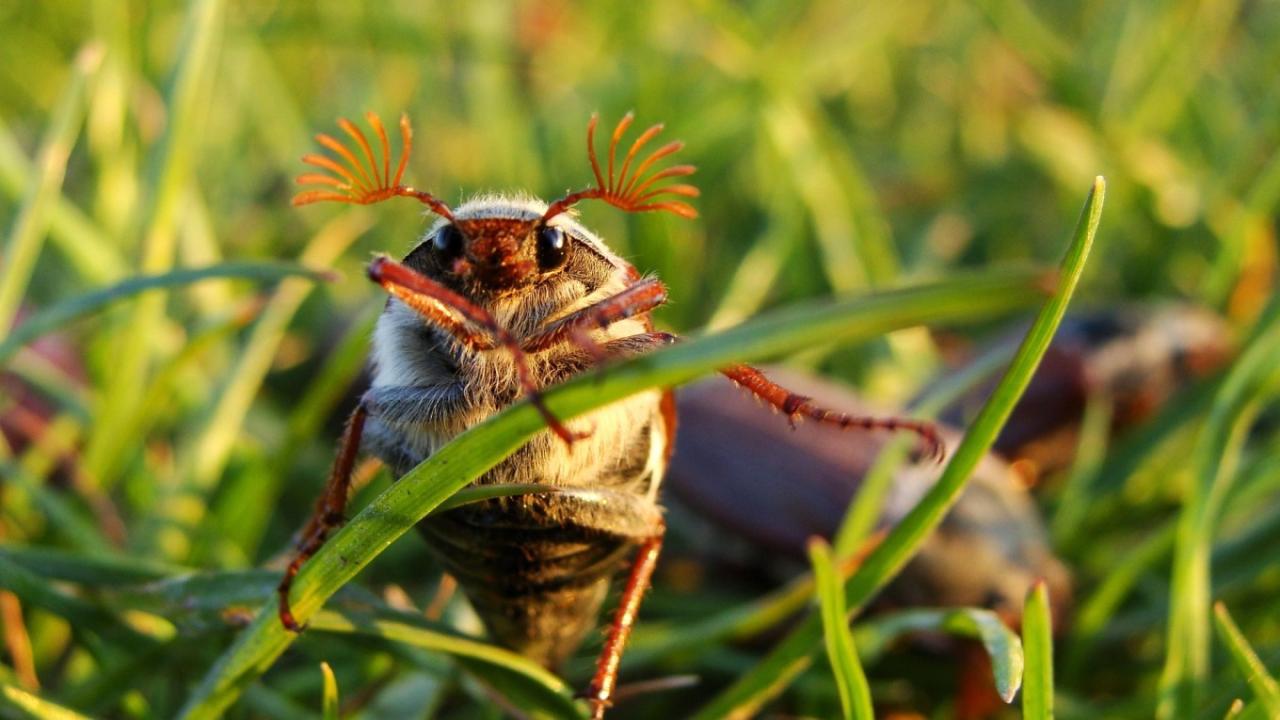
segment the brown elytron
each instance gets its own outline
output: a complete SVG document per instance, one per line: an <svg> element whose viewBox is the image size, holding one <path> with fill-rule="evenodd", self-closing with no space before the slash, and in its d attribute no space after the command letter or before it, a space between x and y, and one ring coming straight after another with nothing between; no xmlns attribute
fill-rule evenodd
<svg viewBox="0 0 1280 720"><path fill-rule="evenodd" d="M354 460L361 449L378 457L401 476L459 433L525 396L538 410L550 428L478 479L476 483L540 483L559 487L557 492L488 500L434 515L418 525L431 550L459 583L496 641L553 668L565 659L593 626L612 579L633 547L638 549L586 698L599 718L610 703L622 653L659 554L665 528L656 495L674 443L675 413L671 391L642 393L572 421L561 422L542 404L540 390L607 360L644 353L675 340L673 335L655 331L649 313L667 300L666 288L656 278L645 278L566 212L581 200L598 199L627 212L664 211L692 219L697 212L682 199L699 195L693 185L662 182L694 173L691 165L653 166L683 147L674 141L638 158L662 126L641 132L618 164L618 147L633 118L626 114L613 131L603 168L595 152L595 115L588 125L587 144L595 185L550 203L520 198L486 196L455 208L402 182L412 137L407 118L400 121L403 151L393 173L386 130L375 114L366 115L382 152L378 154L362 130L345 119L339 122L360 154L322 133L316 140L338 156L306 155L304 161L328 173L304 173L297 181L326 188L299 192L294 205L328 201L367 205L394 197L411 197L441 218L400 263L381 256L369 265L369 276L391 295L374 334L372 384L350 419L328 485L298 543L298 551L279 587L280 619L287 628L299 629L289 607L289 587L298 570L342 521ZM794 422L802 417L841 428L904 430L919 434L930 456L941 457L942 444L932 425L905 420L860 417L827 410L775 384L754 368L738 364L721 372Z"/></svg>

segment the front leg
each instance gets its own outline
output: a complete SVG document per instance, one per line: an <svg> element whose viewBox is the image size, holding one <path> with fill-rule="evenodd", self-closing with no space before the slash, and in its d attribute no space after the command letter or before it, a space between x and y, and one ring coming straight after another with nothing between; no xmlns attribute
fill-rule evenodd
<svg viewBox="0 0 1280 720"><path fill-rule="evenodd" d="M651 311L667 301L667 290L661 281L656 278L648 278L639 281L614 295L571 313L551 323L542 330L522 343L522 347L526 352L535 353L548 349L566 340L571 340L593 352L598 350L590 340L587 331L594 329L604 329L617 322Z"/></svg>
<svg viewBox="0 0 1280 720"><path fill-rule="evenodd" d="M324 493L318 501L312 516L304 528L297 543L295 555L291 560L277 589L278 599L278 616L284 627L295 632L300 632L302 627L295 619L290 607L289 595L293 580L302 566L324 543L330 534L345 521L345 507L348 499L352 473L359 450L368 411L362 401L348 419L338 454L333 465Z"/></svg>

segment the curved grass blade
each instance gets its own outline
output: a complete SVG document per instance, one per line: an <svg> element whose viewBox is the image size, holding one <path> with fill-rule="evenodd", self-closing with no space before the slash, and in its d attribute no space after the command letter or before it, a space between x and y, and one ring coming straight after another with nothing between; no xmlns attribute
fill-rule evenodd
<svg viewBox="0 0 1280 720"><path fill-rule="evenodd" d="M1022 698L1023 717L1027 720L1051 720L1054 716L1053 702L1054 698L1052 627L1046 585L1042 581L1037 583L1028 594L1023 615L1023 642L1026 653L1025 681Z"/></svg>
<svg viewBox="0 0 1280 720"><path fill-rule="evenodd" d="M323 679L322 720L339 720L339 699L337 682L332 669L327 662L321 662L320 667Z"/></svg>
<svg viewBox="0 0 1280 720"><path fill-rule="evenodd" d="M810 541L808 549L815 579L817 600L819 604L827 655L835 678L844 719L874 720L875 716L869 686L857 654L848 622L840 579L834 567L830 545L818 537Z"/></svg>
<svg viewBox="0 0 1280 720"><path fill-rule="evenodd" d="M406 614L389 612L374 613L322 610L314 616L309 625L309 629L327 633L374 637L451 656L523 710L536 717L583 718L583 711L572 698L572 690L560 679L535 663L515 653L479 640L440 630L424 619Z"/></svg>
<svg viewBox="0 0 1280 720"><path fill-rule="evenodd" d="M1270 717L1280 717L1280 684L1268 672L1261 660L1236 625L1224 604L1219 602L1214 605L1215 620L1219 637L1229 652L1238 669L1245 677L1258 700L1265 708Z"/></svg>
<svg viewBox="0 0 1280 720"><path fill-rule="evenodd" d="M994 684L1001 698L1006 702L1012 701L1023 681L1024 665L1024 650L1022 641L992 611L975 608L911 610L891 613L858 624L853 633L861 657L869 662L880 656L892 642L905 634L918 632L941 633L980 640L991 660Z"/></svg>
<svg viewBox="0 0 1280 720"><path fill-rule="evenodd" d="M968 477L992 444L1028 384L1058 326L1083 271L1099 224L1105 191L1105 181L1098 176L1087 199L1062 265L1057 288L1032 324L1010 366L970 428L936 484L873 552L846 585L846 602L851 609L858 610L904 566L930 532L935 529L964 488ZM768 699L782 692L796 676L810 665L812 652L821 636L820 622L811 614L774 649L769 655L708 704L695 717L701 719L750 716Z"/></svg>
<svg viewBox="0 0 1280 720"><path fill-rule="evenodd" d="M592 372L549 390L543 398L553 414L568 419L647 389L675 386L734 362L765 359L818 344L867 339L901 327L997 314L1025 304L1039 295L1037 274L999 273L876 293L831 303L801 306L775 313L717 335L699 338ZM523 401L464 433L391 486L342 529L308 562L295 581L292 603L295 616L304 623L331 594L420 519L544 428L537 410ZM266 671L294 638L279 624L272 599L206 676L182 711L183 718L217 717L255 677Z"/></svg>
<svg viewBox="0 0 1280 720"><path fill-rule="evenodd" d="M114 303L149 290L175 288L214 278L237 278L261 281L272 281L293 276L302 276L318 281L333 280L333 274L290 263L270 262L228 262L201 268L186 268L158 274L132 277L108 287L73 297L46 308L29 317L0 343L0 363L7 361L22 346L65 325L75 319L100 310Z"/></svg>
<svg viewBox="0 0 1280 720"><path fill-rule="evenodd" d="M0 708L9 707L18 713L15 717L28 717L40 720L88 720L88 717L68 708L45 699L36 694L13 685L0 678Z"/></svg>

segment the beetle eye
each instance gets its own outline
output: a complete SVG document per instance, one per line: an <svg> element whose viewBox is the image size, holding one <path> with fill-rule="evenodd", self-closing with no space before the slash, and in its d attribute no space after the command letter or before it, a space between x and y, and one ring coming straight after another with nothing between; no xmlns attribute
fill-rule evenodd
<svg viewBox="0 0 1280 720"><path fill-rule="evenodd" d="M461 255L463 248L463 238L461 232L453 224L447 224L440 228L432 239L433 250L440 256L446 259L451 259Z"/></svg>
<svg viewBox="0 0 1280 720"><path fill-rule="evenodd" d="M561 266L567 261L569 246L565 233L558 227L544 226L537 231L537 256L539 267L545 271L551 270Z"/></svg>

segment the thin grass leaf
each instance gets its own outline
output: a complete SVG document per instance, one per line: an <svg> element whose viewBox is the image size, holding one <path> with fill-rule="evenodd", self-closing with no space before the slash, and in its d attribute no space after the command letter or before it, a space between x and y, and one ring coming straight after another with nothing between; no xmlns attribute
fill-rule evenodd
<svg viewBox="0 0 1280 720"><path fill-rule="evenodd" d="M88 284L103 284L112 282L127 274L129 268L118 251L99 228L72 202L59 194L48 211L48 231L55 248L62 253L75 273ZM14 199L21 198L35 183L35 171L16 139L0 117L0 188Z"/></svg>
<svg viewBox="0 0 1280 720"><path fill-rule="evenodd" d="M71 709L47 700L32 692L23 689L0 678L0 707L8 707L17 713L17 717L28 717L34 720L89 720L88 716L83 715Z"/></svg>
<svg viewBox="0 0 1280 720"><path fill-rule="evenodd" d="M1061 266L1057 288L1028 331L1011 364L952 457L939 480L867 559L846 585L846 598L849 608L860 610L906 563L959 496L978 461L986 454L1032 377L1059 324L1082 273L1098 228L1105 191L1105 181L1100 177L1095 180ZM790 633L770 654L709 703L695 716L701 720L725 717L745 717L754 714L763 703L784 690L795 677L810 665L812 652L820 637L820 623L812 614Z"/></svg>
<svg viewBox="0 0 1280 720"><path fill-rule="evenodd" d="M895 474L908 457L912 446L906 438L894 438L884 446L856 493L838 527L833 543L837 557L848 557L871 535L882 514L884 504L892 487ZM934 419L940 411L1003 367L1013 357L1013 345L1003 344L977 358L961 371L946 378L931 389L913 405L911 416L920 419Z"/></svg>
<svg viewBox="0 0 1280 720"><path fill-rule="evenodd" d="M102 310L111 305L149 290L179 288L210 279L246 279L264 282L270 282L289 277L303 277L316 282L334 280L334 274L290 263L234 261L201 268L184 268L154 275L145 275L132 277L109 287L72 297L40 310L29 317L0 343L0 363L6 362L23 346L42 336L57 330L78 318Z"/></svg>
<svg viewBox="0 0 1280 720"><path fill-rule="evenodd" d="M875 718L870 689L859 659L849 627L842 586L834 565L830 548L825 541L814 537L808 548L816 585L816 598L819 605L828 660L834 674L844 719L871 720Z"/></svg>
<svg viewBox="0 0 1280 720"><path fill-rule="evenodd" d="M321 632L381 638L388 641L451 656L520 708L535 717L580 718L584 716L582 709L574 700L572 689L561 680L537 664L513 652L485 642L446 631L417 616L387 611L378 613L323 610L315 615L308 628Z"/></svg>
<svg viewBox="0 0 1280 720"><path fill-rule="evenodd" d="M37 176L29 186L5 245L3 266L0 270L0 338L8 334L27 288L48 229L50 211L60 195L68 160L82 123L89 80L101 62L102 48L94 42L82 49L73 64L70 82L60 98L37 156Z"/></svg>
<svg viewBox="0 0 1280 720"><path fill-rule="evenodd" d="M1153 567L1167 558L1174 548L1176 537L1176 522L1167 522L1164 526L1156 530L1131 551L1125 552L1104 579L1080 605L1080 609L1073 618L1068 657L1065 664L1067 676L1072 677L1088 670L1084 663L1098 636L1143 576Z"/></svg>
<svg viewBox="0 0 1280 720"><path fill-rule="evenodd" d="M322 720L339 720L339 699L337 682L331 667L327 662L320 662L320 668L323 678Z"/></svg>
<svg viewBox="0 0 1280 720"><path fill-rule="evenodd" d="M382 308L382 303L371 303L358 320L352 323L336 347L332 348L319 372L310 381L305 392L292 408L287 421L285 437L272 455L269 473L240 473L233 476L221 487L214 500L213 516L219 521L224 539L240 547L245 557L255 557L272 517L284 485L290 477L304 448L322 433L323 424L342 400L367 362L371 333Z"/></svg>
<svg viewBox="0 0 1280 720"><path fill-rule="evenodd" d="M1023 645L1017 634L1010 630L996 614L990 611L976 608L908 610L881 615L857 625L854 630L854 637L861 658L868 662L882 655L892 642L909 633L941 633L979 640L991 659L994 685L1001 698L1007 703L1012 701L1023 681L1024 659Z"/></svg>
<svg viewBox="0 0 1280 720"><path fill-rule="evenodd" d="M174 265L179 208L204 134L199 131L205 112L221 30L223 7L222 0L195 0L188 9L184 21L177 67L166 93L167 122L164 135L153 158L146 191L148 200L141 225L141 270L149 275L169 271ZM98 421L85 453L86 473L108 488L114 483L118 459L133 444L128 432L135 424L140 402L136 388L146 386L154 339L164 314L164 296L148 292L137 299L128 323L118 337L113 377L95 411Z"/></svg>
<svg viewBox="0 0 1280 720"><path fill-rule="evenodd" d="M266 377L292 319L314 286L297 277L281 282L259 315L248 340L229 375L218 390L216 403L204 417L201 428L193 433L195 438L181 448L183 482L171 488L159 502L151 524L141 532L145 544L163 543L162 552L175 559L186 560L191 548L191 535L205 516L208 504L203 499L220 479L253 401ZM305 266L330 267L369 226L371 219L368 213L354 212L341 215L321 229L301 253L298 261ZM203 498L201 503L190 502L193 495Z"/></svg>
<svg viewBox="0 0 1280 720"><path fill-rule="evenodd" d="M92 587L107 587L148 582L191 572L188 568L155 562L121 554L94 555L51 548L21 545L10 543L0 543L0 557L45 579L76 583Z"/></svg>
<svg viewBox="0 0 1280 720"><path fill-rule="evenodd" d="M17 596L27 605L44 609L69 621L78 632L89 632L115 643L145 647L154 642L155 638L141 632L107 610L84 599L72 595L55 586L46 580L6 559L0 558L0 589L7 590Z"/></svg>
<svg viewBox="0 0 1280 720"><path fill-rule="evenodd" d="M584 375L547 391L544 402L558 418L571 418L646 389L675 386L734 362L765 359L811 345L871 338L898 327L994 314L1022 304L1038 295L1034 276L1004 273L883 292L827 304L801 306L772 314L717 335L699 338ZM292 600L294 616L304 623L330 595L394 540L440 504L544 428L536 409L522 402L466 432L397 481L332 538L308 563L296 578ZM209 672L181 712L184 718L204 718L218 716L251 680L266 670L293 640L276 618L274 601L268 601L254 622Z"/></svg>
<svg viewBox="0 0 1280 720"><path fill-rule="evenodd" d="M1280 305L1275 306L1263 320L1257 333L1235 362L1214 399L1191 459L1192 481L1179 518L1170 592L1166 658L1161 677L1157 715L1161 718L1189 717L1197 707L1202 685L1209 677L1211 570L1212 539L1223 502L1232 485L1246 435L1266 398L1280 386Z"/></svg>
<svg viewBox="0 0 1280 720"><path fill-rule="evenodd" d="M1023 643L1026 654L1026 667L1022 699L1023 717L1027 720L1051 720L1054 716L1053 646L1052 627L1047 589L1044 581L1035 584L1027 596L1023 614Z"/></svg>
<svg viewBox="0 0 1280 720"><path fill-rule="evenodd" d="M1280 717L1280 684L1268 672L1265 666L1233 620L1226 607L1221 601L1214 605L1215 620L1219 638L1230 654L1238 669L1245 677L1258 700L1265 708L1270 717Z"/></svg>

